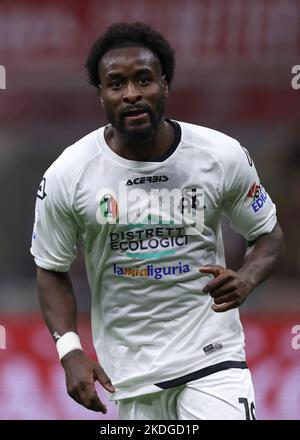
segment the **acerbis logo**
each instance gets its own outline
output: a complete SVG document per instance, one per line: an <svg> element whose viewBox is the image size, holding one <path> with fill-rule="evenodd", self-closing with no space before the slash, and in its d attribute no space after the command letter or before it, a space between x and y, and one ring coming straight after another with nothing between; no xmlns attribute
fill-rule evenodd
<svg viewBox="0 0 300 440"><path fill-rule="evenodd" d="M259 184L253 183L253 184L250 188L246 196L252 198L253 201L251 205L254 212L256 213L262 209L267 199L267 194L265 190L261 184Z"/></svg>
<svg viewBox="0 0 300 440"><path fill-rule="evenodd" d="M4 66L2 65L0 65L0 89L5 90L6 88L6 70Z"/></svg>
<svg viewBox="0 0 300 440"><path fill-rule="evenodd" d="M163 175L161 176L152 176L138 177L132 180L130 179L128 179L126 185L129 186L133 185L149 183L164 182L169 180L167 176Z"/></svg>
<svg viewBox="0 0 300 440"><path fill-rule="evenodd" d="M0 349L6 349L6 331L4 326L0 325Z"/></svg>

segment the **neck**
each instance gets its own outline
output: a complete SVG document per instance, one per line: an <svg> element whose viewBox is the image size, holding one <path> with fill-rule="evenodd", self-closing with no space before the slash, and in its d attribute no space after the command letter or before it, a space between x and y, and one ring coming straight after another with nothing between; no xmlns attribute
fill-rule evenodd
<svg viewBox="0 0 300 440"><path fill-rule="evenodd" d="M104 135L105 135L105 139L109 147L117 154L125 159L137 161L151 161L151 159L164 154L169 149L173 142L174 138L174 131L172 126L167 121L162 120L153 134L146 141L136 141L130 140L112 126L106 128Z"/></svg>

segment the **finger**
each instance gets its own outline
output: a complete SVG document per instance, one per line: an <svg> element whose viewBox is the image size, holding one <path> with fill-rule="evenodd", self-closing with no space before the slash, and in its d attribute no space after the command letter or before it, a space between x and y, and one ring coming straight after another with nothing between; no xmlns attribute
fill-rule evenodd
<svg viewBox="0 0 300 440"><path fill-rule="evenodd" d="M68 391L69 396L75 401L80 404L83 405L83 403L78 393L74 390L72 391Z"/></svg>
<svg viewBox="0 0 300 440"><path fill-rule="evenodd" d="M199 272L208 273L206 274L211 274L215 277L216 277L222 273L227 269L219 265L214 265L212 266L207 266L201 267L199 268Z"/></svg>
<svg viewBox="0 0 300 440"><path fill-rule="evenodd" d="M227 303L233 301L238 301L238 297L236 292L234 292L229 294L228 294L214 299L214 304L219 305L225 303Z"/></svg>
<svg viewBox="0 0 300 440"><path fill-rule="evenodd" d="M80 399L82 405L89 409L106 414L107 410L106 406L102 403L97 394L93 383L89 385L87 385L82 389L78 391L78 395Z"/></svg>
<svg viewBox="0 0 300 440"><path fill-rule="evenodd" d="M211 309L212 307L212 310L218 313L220 312L224 312L234 308L238 307L239 304L235 301L230 301L232 302L225 303L220 305L212 304Z"/></svg>
<svg viewBox="0 0 300 440"><path fill-rule="evenodd" d="M218 298L224 295L226 295L233 292L237 290L237 286L234 285L230 283L225 283L220 287L219 287L216 289L211 291L210 294L212 298Z"/></svg>
<svg viewBox="0 0 300 440"><path fill-rule="evenodd" d="M217 289L219 288L226 283L232 280L234 278L233 277L232 273L228 272L221 274L214 279L210 281L203 287L202 291L205 293L209 292L213 292Z"/></svg>
<svg viewBox="0 0 300 440"><path fill-rule="evenodd" d="M95 368L95 379L99 381L102 386L108 391L112 393L116 391L112 384L110 379L105 372L101 366L97 366L99 367Z"/></svg>
<svg viewBox="0 0 300 440"><path fill-rule="evenodd" d="M88 404L87 408L93 410L99 412L99 411L105 414L107 413L107 409L106 407L100 399L96 392L95 393L95 394L89 398Z"/></svg>

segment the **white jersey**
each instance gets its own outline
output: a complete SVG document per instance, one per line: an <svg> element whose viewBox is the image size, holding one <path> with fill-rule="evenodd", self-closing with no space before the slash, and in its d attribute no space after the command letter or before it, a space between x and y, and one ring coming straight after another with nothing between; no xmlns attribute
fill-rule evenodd
<svg viewBox="0 0 300 440"><path fill-rule="evenodd" d="M111 399L120 399L161 390L231 367L245 368L244 336L237 309L218 314L211 309L213 299L201 290L212 276L198 272L200 266L220 264L226 266L220 224L222 213L228 218L233 229L251 241L263 234L271 232L277 222L275 206L259 181L254 165L247 151L234 139L214 130L181 122L171 121L176 127L178 145L165 160L145 162L128 160L119 156L110 149L105 140L103 127L89 134L65 150L46 172L38 191L35 222L31 251L38 266L51 271L67 272L76 256L76 245L81 244L85 257L88 279L92 294L92 329L94 345L100 362L116 389ZM183 195L180 201L181 213L190 206L192 212L196 211L203 220L195 233L186 219L182 223L158 216L157 205L148 205L156 190L168 193L174 189L180 190ZM126 217L126 206L130 214Z"/></svg>

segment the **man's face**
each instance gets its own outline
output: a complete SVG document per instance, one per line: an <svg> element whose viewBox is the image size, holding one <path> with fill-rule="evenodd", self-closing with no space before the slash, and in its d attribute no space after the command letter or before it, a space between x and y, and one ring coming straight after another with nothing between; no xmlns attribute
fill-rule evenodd
<svg viewBox="0 0 300 440"><path fill-rule="evenodd" d="M124 135L130 140L139 140L141 141L149 139L157 127L163 116L165 107L165 100L168 94L168 86L166 80L162 75L160 63L151 50L141 47L129 47L112 49L106 53L99 65L99 75L101 83L101 100L108 120L112 126Z"/></svg>

